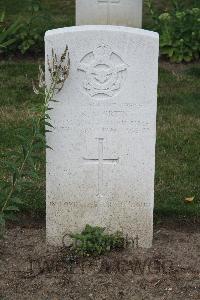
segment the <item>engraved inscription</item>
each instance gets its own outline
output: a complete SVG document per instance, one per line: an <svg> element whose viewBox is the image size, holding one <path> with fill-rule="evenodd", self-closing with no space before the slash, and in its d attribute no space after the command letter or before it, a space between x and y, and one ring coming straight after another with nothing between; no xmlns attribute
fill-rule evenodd
<svg viewBox="0 0 200 300"><path fill-rule="evenodd" d="M78 68L79 71L84 72L83 87L85 91L92 97L103 99L101 98L111 97L117 94L121 89L126 73L128 66L124 63L122 59L118 54L114 53L108 45L103 44L98 46L95 50L87 54L82 58Z"/></svg>
<svg viewBox="0 0 200 300"><path fill-rule="evenodd" d="M83 158L85 162L85 163L89 164L93 164L98 165L98 191L97 196L102 197L103 197L103 166L106 164L115 164L119 162L119 158L109 159L104 159L103 147L103 143L104 139L102 138L98 138L98 158L86 159L88 158Z"/></svg>

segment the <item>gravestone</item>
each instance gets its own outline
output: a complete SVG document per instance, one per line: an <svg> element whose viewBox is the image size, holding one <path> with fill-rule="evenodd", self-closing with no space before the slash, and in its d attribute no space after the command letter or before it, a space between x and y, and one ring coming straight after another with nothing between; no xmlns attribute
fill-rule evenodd
<svg viewBox="0 0 200 300"><path fill-rule="evenodd" d="M47 143L53 150L47 149L47 239L50 244L61 245L63 234L79 232L84 228L86 224L105 227L108 232L120 231L131 240L137 239L140 247L150 247L152 243L153 223L154 183L157 97L158 64L159 34L148 31L126 27L108 26L79 26L75 27L52 30L46 33L46 55L51 55L52 47L59 57L68 44L71 63L70 75L65 84L63 90L59 93L51 111L51 122L54 127L53 133L47 133ZM47 76L48 82L48 65Z"/></svg>
<svg viewBox="0 0 200 300"><path fill-rule="evenodd" d="M118 25L142 28L142 14L143 0L76 0L76 25Z"/></svg>

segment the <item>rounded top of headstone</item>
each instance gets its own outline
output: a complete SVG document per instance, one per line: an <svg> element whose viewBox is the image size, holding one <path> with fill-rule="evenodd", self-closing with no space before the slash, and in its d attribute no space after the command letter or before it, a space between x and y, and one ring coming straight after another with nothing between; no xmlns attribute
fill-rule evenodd
<svg viewBox="0 0 200 300"><path fill-rule="evenodd" d="M45 38L55 35L73 32L77 32L96 31L104 31L121 32L130 33L138 35L143 35L145 36L159 39L159 34L156 32L151 31L142 29L129 27L123 26L103 25L85 25L81 26L77 26L67 27L50 30L45 33Z"/></svg>

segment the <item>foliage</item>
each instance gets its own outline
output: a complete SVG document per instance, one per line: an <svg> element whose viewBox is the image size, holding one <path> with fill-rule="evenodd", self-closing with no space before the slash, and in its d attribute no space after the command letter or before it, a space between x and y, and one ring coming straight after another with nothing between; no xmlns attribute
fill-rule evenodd
<svg viewBox="0 0 200 300"><path fill-rule="evenodd" d="M75 241L72 245L72 250L77 254L81 256L94 256L103 254L107 251L109 251L113 249L117 249L125 247L124 246L124 239L121 233L119 232L114 233L116 234L107 234L104 232L106 228L97 227L93 227L89 225L86 225L85 229L79 234L70 234L70 237Z"/></svg>
<svg viewBox="0 0 200 300"><path fill-rule="evenodd" d="M50 15L49 15L43 10L41 5L40 0L30 0L29 3L28 9L29 13L29 18L25 21L21 23L20 31L16 37L17 41L17 46L21 53L23 54L27 52L29 50L37 52L44 48L43 47L43 39L45 31L48 29L52 21Z"/></svg>
<svg viewBox="0 0 200 300"><path fill-rule="evenodd" d="M48 111L53 109L49 107L49 103L54 100L55 94L60 92L68 76L70 63L67 46L59 61L56 55L52 49L52 58L48 60L50 79L50 83L46 86L43 69L40 66L39 70L38 87L33 82L33 89L36 95L43 95L44 102L39 105L35 110L31 122L31 137L28 139L23 136L18 136L22 147L17 151L13 151L13 155L16 159L13 161L6 161L7 170L9 171L10 175L9 180L5 179L0 182L0 233L3 234L6 220L12 219L15 217L15 213L20 211L20 206L22 202L20 195L22 187L27 178L36 177L38 176L38 164L40 164L41 158L37 151L49 146L45 142L44 127L49 128L45 131L50 131L49 129L53 127L50 122L50 118Z"/></svg>
<svg viewBox="0 0 200 300"><path fill-rule="evenodd" d="M1 16L0 17L0 53L5 51L8 47L16 42L16 38L13 37L16 35L20 28L19 20L15 21L12 25L7 25L5 21L5 12L2 12Z"/></svg>
<svg viewBox="0 0 200 300"><path fill-rule="evenodd" d="M188 9L184 8L179 2L174 0L172 9L161 14L156 11L152 3L152 0L147 0L147 4L154 22L153 30L157 31L160 35L160 53L168 58L173 62L179 63L184 61L187 62L198 59L200 55L200 8L196 8Z"/></svg>
<svg viewBox="0 0 200 300"><path fill-rule="evenodd" d="M45 31L49 29L52 25L52 18L42 6L40 0L29 0L27 9L28 13L26 19L18 18L18 20L13 22L10 26L8 31L10 38L12 42L7 45L8 47L2 51L10 54L20 51L22 55L28 51L36 53L42 52L43 48L43 40Z"/></svg>

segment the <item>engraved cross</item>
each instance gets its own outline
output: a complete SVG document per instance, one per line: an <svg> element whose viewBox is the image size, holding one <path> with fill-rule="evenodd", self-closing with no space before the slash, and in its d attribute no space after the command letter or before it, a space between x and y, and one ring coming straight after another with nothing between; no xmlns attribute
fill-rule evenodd
<svg viewBox="0 0 200 300"><path fill-rule="evenodd" d="M110 5L114 5L119 4L121 0L98 0L96 1L100 4L106 4L107 6L107 22L109 25L110 21Z"/></svg>
<svg viewBox="0 0 200 300"><path fill-rule="evenodd" d="M83 158L86 163L89 164L93 164L98 165L98 191L97 196L102 197L103 197L103 190L102 192L103 186L103 166L107 164L116 164L119 162L119 158L109 159L104 159L103 150L104 150L103 143L104 139L102 138L98 138L98 158L94 158L90 159Z"/></svg>
<svg viewBox="0 0 200 300"><path fill-rule="evenodd" d="M110 4L115 3L120 3L120 0L98 0L98 3L112 3Z"/></svg>

